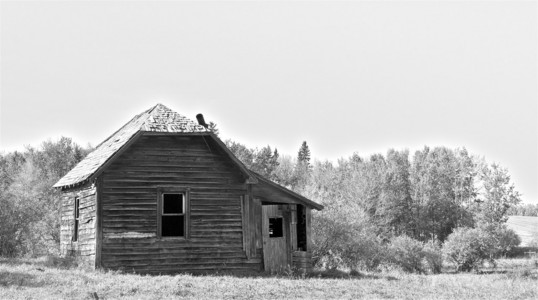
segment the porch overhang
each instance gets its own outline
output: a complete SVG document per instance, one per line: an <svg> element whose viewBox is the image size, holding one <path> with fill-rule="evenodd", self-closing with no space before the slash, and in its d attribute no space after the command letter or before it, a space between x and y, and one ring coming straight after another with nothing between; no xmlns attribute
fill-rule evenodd
<svg viewBox="0 0 538 300"><path fill-rule="evenodd" d="M254 198L258 198L264 203L269 203L296 204L300 204L313 209L320 210L324 209L323 205L319 204L300 195L292 191L269 180L258 174L251 171L255 176L258 180L258 184L252 184L252 194Z"/></svg>

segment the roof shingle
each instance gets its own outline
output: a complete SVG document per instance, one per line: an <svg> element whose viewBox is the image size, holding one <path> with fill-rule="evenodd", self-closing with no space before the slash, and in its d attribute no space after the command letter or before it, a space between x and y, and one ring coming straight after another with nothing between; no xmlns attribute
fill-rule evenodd
<svg viewBox="0 0 538 300"><path fill-rule="evenodd" d="M61 187L73 185L83 182L88 179L100 169L104 164L139 132L159 132L182 133L200 133L209 132L209 130L193 121L171 110L162 104L158 104L150 109L136 116L108 138L96 147L97 148L81 161L69 172L56 183L53 187Z"/></svg>

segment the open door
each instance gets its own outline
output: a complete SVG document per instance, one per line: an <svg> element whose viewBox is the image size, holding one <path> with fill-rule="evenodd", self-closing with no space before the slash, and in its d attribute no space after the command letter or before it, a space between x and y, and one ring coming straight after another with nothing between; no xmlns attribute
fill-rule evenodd
<svg viewBox="0 0 538 300"><path fill-rule="evenodd" d="M290 264L288 247L289 245L289 219L282 210L279 210L279 205L262 205L262 223L263 245L263 254L265 271L274 272L278 272L284 270Z"/></svg>

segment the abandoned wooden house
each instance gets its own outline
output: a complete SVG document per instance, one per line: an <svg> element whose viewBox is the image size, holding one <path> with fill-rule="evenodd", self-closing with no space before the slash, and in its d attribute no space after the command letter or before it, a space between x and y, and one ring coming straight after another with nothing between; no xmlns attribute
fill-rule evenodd
<svg viewBox="0 0 538 300"><path fill-rule="evenodd" d="M307 272L311 267L311 209L321 210L322 206L271 181L249 170L237 159L217 136L208 130L201 114L196 123L158 103L150 109L136 116L108 138L53 186L62 190L61 239L61 254L75 256L98 268L119 269L141 273L162 273L255 270L277 271L289 267Z"/></svg>

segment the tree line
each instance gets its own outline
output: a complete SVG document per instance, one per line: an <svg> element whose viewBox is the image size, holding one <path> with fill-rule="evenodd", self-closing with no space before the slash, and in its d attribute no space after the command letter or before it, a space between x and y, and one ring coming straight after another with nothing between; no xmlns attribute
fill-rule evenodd
<svg viewBox="0 0 538 300"><path fill-rule="evenodd" d="M76 144L69 138L63 137L57 141L46 141L36 148L28 146L21 152L17 151L0 155L0 256L14 256L29 255L34 256L59 253L60 233L60 201L59 192L51 187L93 149L89 146L84 148Z"/></svg>
<svg viewBox="0 0 538 300"><path fill-rule="evenodd" d="M452 149L445 147L426 147L417 151L410 157L409 151L389 149L386 154L374 154L367 157L362 157L356 153L347 158L340 158L336 164L329 161L311 161L309 148L306 142L302 143L296 158L289 156L280 157L277 150L270 147L249 149L243 145L229 140L225 143L247 167L265 176L326 206L318 215L322 216L336 209L342 208L347 211L352 211L358 215L364 214L375 226L377 235L388 236L405 234L422 241L431 240L444 241L454 228L465 226L473 227L479 223L504 223L507 219L509 209L514 210L521 201L521 196L512 183L507 169L495 163L488 164L483 158L470 155L465 148Z"/></svg>
<svg viewBox="0 0 538 300"><path fill-rule="evenodd" d="M307 142L303 142L294 156L280 154L277 149L270 146L252 148L228 139L225 144L248 168L325 206L325 210L313 212L313 234L314 256L318 264L357 264L374 265L382 260L380 246L389 243L409 243L408 238L434 248L444 242L458 228L503 228L508 214L519 208L520 196L511 180L507 169L495 163L488 163L485 159L470 154L465 148L425 147L411 155L408 150L389 149L386 153L363 156L356 153L335 163L313 159ZM7 256L55 254L59 253L60 205L59 191L52 189L52 185L64 175L92 150L90 146L81 147L68 138L63 137L57 141L46 140L38 148L28 147L23 152L14 152L0 155L0 255Z"/></svg>
<svg viewBox="0 0 538 300"><path fill-rule="evenodd" d="M528 204L523 204L515 206L511 206L508 211L507 214L511 216L531 216L538 217L538 204L532 204L526 203Z"/></svg>
<svg viewBox="0 0 538 300"><path fill-rule="evenodd" d="M408 270L440 270L442 246L447 258L455 263L462 270L473 268L486 259L493 261L494 256L505 254L521 242L516 234L505 225L509 211L519 207L521 196L512 182L508 170L496 163L489 163L482 157L470 154L465 148L431 147L426 146L411 155L408 150L389 149L386 153L361 156L356 153L335 163L329 161L311 160L310 150L306 142L302 143L296 157L278 155L278 151L269 147L250 149L243 145L229 140L225 142L245 165L272 180L324 205L325 209L313 214L313 227L314 261L321 266L374 268L383 263L392 263L399 258L398 264ZM409 261L421 262L412 266L407 265ZM429 267L422 265L425 260Z"/></svg>

